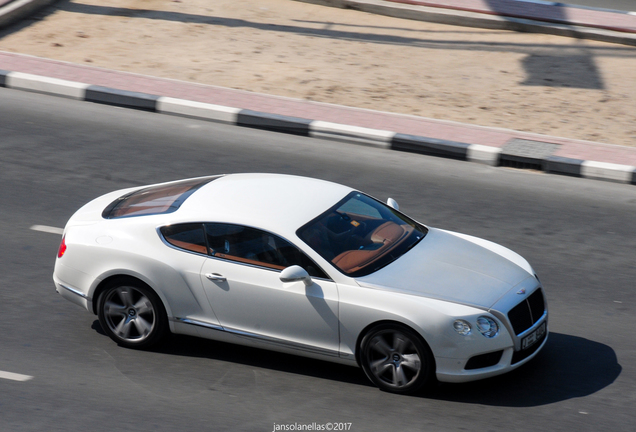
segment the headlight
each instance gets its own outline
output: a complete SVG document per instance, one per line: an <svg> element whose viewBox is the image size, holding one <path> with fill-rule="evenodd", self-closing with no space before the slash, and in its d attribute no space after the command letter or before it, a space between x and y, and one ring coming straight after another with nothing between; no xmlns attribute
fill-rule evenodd
<svg viewBox="0 0 636 432"><path fill-rule="evenodd" d="M492 338L498 335L499 329L498 324L491 318L485 316L481 316L477 318L477 328L481 334L488 338Z"/></svg>
<svg viewBox="0 0 636 432"><path fill-rule="evenodd" d="M453 326L454 330L458 332L461 336L466 336L471 334L471 327L469 323L463 320L458 320L454 321Z"/></svg>

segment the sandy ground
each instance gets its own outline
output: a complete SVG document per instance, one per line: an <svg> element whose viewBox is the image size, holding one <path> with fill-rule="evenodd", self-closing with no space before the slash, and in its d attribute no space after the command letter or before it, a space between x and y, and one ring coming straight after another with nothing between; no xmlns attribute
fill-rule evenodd
<svg viewBox="0 0 636 432"><path fill-rule="evenodd" d="M621 145L636 146L636 48L546 35L486 30L430 24L282 0L63 0L27 22L0 33L0 50L38 56L113 69L298 98L455 121Z"/></svg>

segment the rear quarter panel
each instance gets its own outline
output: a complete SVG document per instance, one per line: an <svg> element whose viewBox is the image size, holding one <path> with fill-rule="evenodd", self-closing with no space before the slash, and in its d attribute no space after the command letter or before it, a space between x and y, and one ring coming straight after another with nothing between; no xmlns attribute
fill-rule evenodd
<svg viewBox="0 0 636 432"><path fill-rule="evenodd" d="M132 276L141 280L151 287L159 296L163 302L169 317L180 316L208 316L211 311L200 280L200 271L205 257L172 248L163 243L155 228L162 223L157 217L141 217L116 220L104 220L88 225L78 225L67 227L66 234L67 252L62 258L57 260L56 266L63 265L83 274L89 275L90 286L78 287L94 300L101 283L108 278L120 275Z"/></svg>

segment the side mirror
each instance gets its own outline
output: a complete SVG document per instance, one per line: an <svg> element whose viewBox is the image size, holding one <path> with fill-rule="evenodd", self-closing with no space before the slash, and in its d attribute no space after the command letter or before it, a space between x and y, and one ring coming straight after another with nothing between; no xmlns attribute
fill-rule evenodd
<svg viewBox="0 0 636 432"><path fill-rule="evenodd" d="M282 282L293 282L302 281L307 287L313 284L311 277L306 270L301 267L297 265L293 265L282 270L279 277Z"/></svg>
<svg viewBox="0 0 636 432"><path fill-rule="evenodd" d="M397 202L392 198L388 198L387 203L387 205L394 209L399 211L399 206Z"/></svg>

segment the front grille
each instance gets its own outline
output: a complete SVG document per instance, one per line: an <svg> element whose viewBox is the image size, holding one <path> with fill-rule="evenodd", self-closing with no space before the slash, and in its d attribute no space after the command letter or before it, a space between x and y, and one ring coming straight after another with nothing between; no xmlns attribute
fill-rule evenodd
<svg viewBox="0 0 636 432"><path fill-rule="evenodd" d="M516 335L519 335L534 325L543 315L545 311L545 304L541 288L539 288L526 299L509 311L508 316L514 331Z"/></svg>

